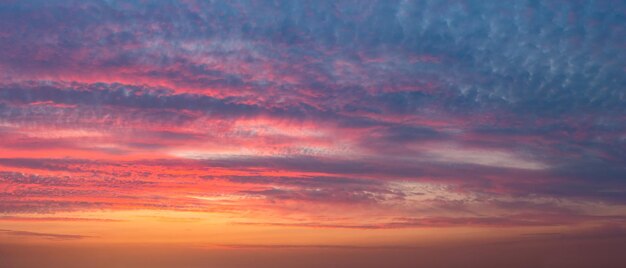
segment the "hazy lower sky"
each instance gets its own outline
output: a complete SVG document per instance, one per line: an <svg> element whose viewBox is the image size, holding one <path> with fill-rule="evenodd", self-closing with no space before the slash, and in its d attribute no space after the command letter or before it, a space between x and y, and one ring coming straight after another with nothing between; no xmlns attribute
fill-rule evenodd
<svg viewBox="0 0 626 268"><path fill-rule="evenodd" d="M551 0L509 1L474 0L359 1L5 1L0 1L0 267L593 267L626 267L626 109L626 2L610 0L569 1Z"/></svg>

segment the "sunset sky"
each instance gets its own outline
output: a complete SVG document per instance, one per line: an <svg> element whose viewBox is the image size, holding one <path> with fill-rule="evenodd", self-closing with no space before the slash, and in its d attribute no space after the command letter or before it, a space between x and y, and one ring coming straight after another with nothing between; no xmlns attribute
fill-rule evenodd
<svg viewBox="0 0 626 268"><path fill-rule="evenodd" d="M373 1L86 1L0 0L0 267L562 267L626 267L626 111L626 2L617 0L579 1L550 0L510 1L473 0Z"/></svg>

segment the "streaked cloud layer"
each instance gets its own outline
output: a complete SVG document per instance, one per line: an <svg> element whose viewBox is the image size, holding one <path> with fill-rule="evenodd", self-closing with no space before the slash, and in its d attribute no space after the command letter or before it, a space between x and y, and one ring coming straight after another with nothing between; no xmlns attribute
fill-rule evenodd
<svg viewBox="0 0 626 268"><path fill-rule="evenodd" d="M574 228L622 225L626 219L626 57L626 5L619 1L447 1L158 1L146 3L135 1L4 1L0 9L0 236L28 236L57 240L106 239L92 228L82 233L35 229L38 223L63 222L79 225L118 224L143 213L167 222L161 214L181 215L179 225L220 215L218 222L242 228L337 230L406 232L426 228ZM246 239L216 240L213 244L237 245L260 244ZM337 242L309 241L309 247ZM279 239L274 245L292 245L293 241Z"/></svg>

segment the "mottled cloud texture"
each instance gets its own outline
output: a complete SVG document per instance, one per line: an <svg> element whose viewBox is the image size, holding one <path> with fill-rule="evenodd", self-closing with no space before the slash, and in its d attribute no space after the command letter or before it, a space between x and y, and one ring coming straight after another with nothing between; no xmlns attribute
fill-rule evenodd
<svg viewBox="0 0 626 268"><path fill-rule="evenodd" d="M54 213L141 210L224 213L238 217L233 225L353 229L391 229L437 227L486 227L571 226L586 224L624 224L626 217L626 18L624 1L356 1L3 1L0 5L0 213L4 222L51 220ZM42 236L52 239L81 239L81 235L57 235L8 229L1 232L16 236Z"/></svg>

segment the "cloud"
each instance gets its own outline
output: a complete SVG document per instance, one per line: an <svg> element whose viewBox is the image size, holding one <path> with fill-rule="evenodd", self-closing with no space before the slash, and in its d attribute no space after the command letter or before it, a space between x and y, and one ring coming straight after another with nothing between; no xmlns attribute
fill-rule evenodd
<svg viewBox="0 0 626 268"><path fill-rule="evenodd" d="M12 222L10 221L21 222L78 222L118 222L122 220L112 219L88 218L83 218L61 217L29 217L7 216L0 216L0 221L7 221Z"/></svg>
<svg viewBox="0 0 626 268"><path fill-rule="evenodd" d="M312 245L282 244L220 244L214 246L219 248L242 249L331 249L354 250L407 250L419 248L420 247L412 246L393 245L389 246L370 246L348 245L342 245L318 244Z"/></svg>
<svg viewBox="0 0 626 268"><path fill-rule="evenodd" d="M353 224L345 223L329 224L310 222L237 222L237 224L247 225L274 226L301 228L320 228L361 229L392 229L415 228L441 228L464 227L490 227L494 228L517 227L548 226L561 226L575 224L591 220L598 222L609 222L610 224L623 223L626 218L622 216L611 217L593 216L575 216L564 214L517 214L504 217L443 217L399 218L383 222L367 224Z"/></svg>
<svg viewBox="0 0 626 268"><path fill-rule="evenodd" d="M6 213L46 213L69 210L118 209L166 209L188 211L229 211L266 210L281 216L300 211L315 219L321 206L369 212L361 217L383 216L400 220L395 225L552 226L576 217L592 222L589 211L610 215L625 203L626 159L624 73L624 4L617 1L573 2L530 1L506 4L496 1L374 1L351 2L266 1L129 3L60 1L3 3L0 7L0 188L0 210ZM507 219L507 208L518 214L560 213L558 217ZM215 196L233 197L218 204L207 202ZM424 219L411 219L417 212L426 214ZM466 213L450 218L449 212Z"/></svg>
<svg viewBox="0 0 626 268"><path fill-rule="evenodd" d="M91 236L78 235L70 234L63 234L43 233L26 231L22 231L8 230L0 229L0 233L12 236L25 237L40 238L44 239L61 241L66 240L74 240L88 238Z"/></svg>

